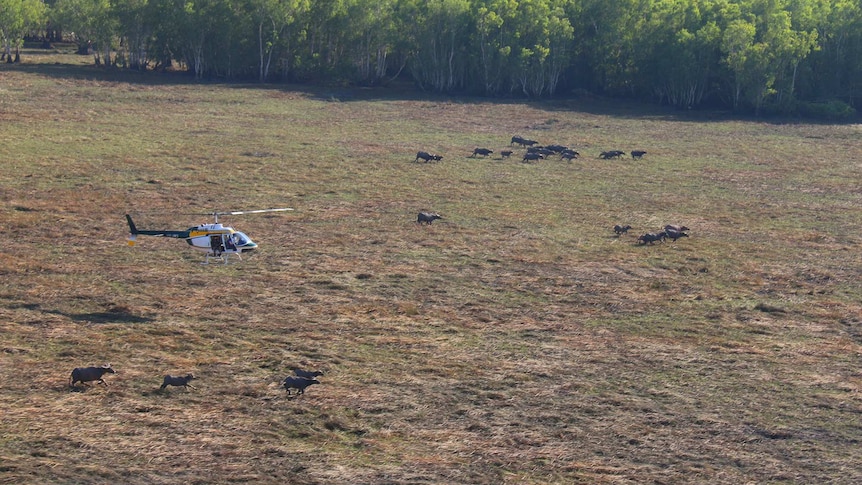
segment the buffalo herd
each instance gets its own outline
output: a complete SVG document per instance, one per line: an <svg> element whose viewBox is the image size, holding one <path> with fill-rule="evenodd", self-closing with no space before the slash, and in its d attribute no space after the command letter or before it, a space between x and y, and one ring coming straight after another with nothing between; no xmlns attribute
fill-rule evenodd
<svg viewBox="0 0 862 485"><path fill-rule="evenodd" d="M542 145L538 141L516 135L511 137L509 147L520 148L524 150L521 161L525 163L549 159L553 157L570 162L580 158L580 153L574 149L562 144L554 144ZM651 245L668 240L675 242L680 239L689 237L689 227L668 224L658 231L642 233L636 240L636 245ZM638 149L629 151L617 150L600 151L597 158L604 160L621 159L629 154L633 160L642 160L648 151ZM417 217L417 223L421 225L431 225L433 221L442 218L438 213L420 212ZM414 161L434 162L443 160L443 156L424 151L419 151ZM495 153L493 149L482 147L476 147L466 158L488 157ZM617 238L626 235L633 226L618 224L612 227ZM514 154L514 150L510 149L499 150L499 160L508 159Z"/></svg>
<svg viewBox="0 0 862 485"><path fill-rule="evenodd" d="M558 156L560 160L570 161L580 158L580 152L565 145L557 144L542 145L537 141L516 135L511 138L509 145L526 149L521 159L524 163L548 159L554 156ZM618 150L601 151L597 157L604 160L619 159L628 154L635 160L642 159L647 152L643 150L633 150L629 152ZM435 162L443 160L443 156L426 151L418 151L414 162ZM467 158L487 158L496 152L492 149L477 146ZM515 152L511 149L499 150L499 160L507 159Z"/></svg>

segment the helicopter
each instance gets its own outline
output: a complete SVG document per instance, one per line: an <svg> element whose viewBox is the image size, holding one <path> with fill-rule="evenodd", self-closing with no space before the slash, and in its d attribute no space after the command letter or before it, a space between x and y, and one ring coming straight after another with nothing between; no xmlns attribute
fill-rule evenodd
<svg viewBox="0 0 862 485"><path fill-rule="evenodd" d="M136 227L130 215L126 213L126 217L130 230L130 234L127 240L129 246L134 246L138 235L184 239L192 248L206 253L206 258L203 264L209 264L211 258L219 259L226 265L230 255L235 255L240 261L242 252L251 252L259 247L244 233L218 223L219 216L224 216L287 211L292 211L292 208L275 208L273 209L266 209L242 211L214 212L205 214L213 216L214 222L210 224L203 224L183 230L141 230Z"/></svg>

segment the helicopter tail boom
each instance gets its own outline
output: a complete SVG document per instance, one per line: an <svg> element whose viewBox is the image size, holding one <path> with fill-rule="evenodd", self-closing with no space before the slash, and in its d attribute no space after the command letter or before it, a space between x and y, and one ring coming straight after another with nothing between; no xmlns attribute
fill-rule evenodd
<svg viewBox="0 0 862 485"><path fill-rule="evenodd" d="M190 231L154 230L138 230L129 214L126 214L127 221L130 229L130 235L128 239L129 245L133 246L135 243L137 235L144 235L161 237L182 238L190 238Z"/></svg>

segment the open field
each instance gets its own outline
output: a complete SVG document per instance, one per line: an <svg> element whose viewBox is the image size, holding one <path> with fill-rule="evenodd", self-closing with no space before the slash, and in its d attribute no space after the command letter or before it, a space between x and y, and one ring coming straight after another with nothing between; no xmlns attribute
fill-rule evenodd
<svg viewBox="0 0 862 485"><path fill-rule="evenodd" d="M436 483L516 484L575 483L861 483L862 471L862 127L760 122L668 112L586 99L539 103L401 96L386 91L176 83L170 77L117 74L34 54L22 65L0 67L0 308L0 483L222 484L227 483L365 484ZM143 229L185 229L210 218L192 213L293 206L293 213L252 215L222 219L259 242L262 250L233 265L208 265L182 241L141 237L134 249L126 246L125 212ZM555 158L530 165L496 156L514 134L577 148L583 157L569 164ZM118 371L102 385L69 392L71 368L109 363ZM294 365L325 371L320 383L294 399L278 385ZM635 245L636 237L669 223L686 224L692 237L650 246ZM158 390L164 373L197 375L196 390ZM598 160L599 151L646 149L644 160ZM427 227L415 224L418 210L434 210L446 218ZM412 163L418 149L443 154L440 163ZM480 145L496 151L489 159L466 157ZM635 228L618 238L610 228L621 222Z"/></svg>

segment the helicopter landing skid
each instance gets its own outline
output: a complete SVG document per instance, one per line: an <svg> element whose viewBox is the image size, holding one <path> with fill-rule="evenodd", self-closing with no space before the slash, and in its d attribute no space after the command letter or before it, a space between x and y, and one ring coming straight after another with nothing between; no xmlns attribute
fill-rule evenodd
<svg viewBox="0 0 862 485"><path fill-rule="evenodd" d="M200 264L210 264L210 259L212 258L216 259L221 260L224 265L227 265L229 260L229 255L234 254L241 262L242 259L239 253L219 253L217 254L208 253L204 262Z"/></svg>

